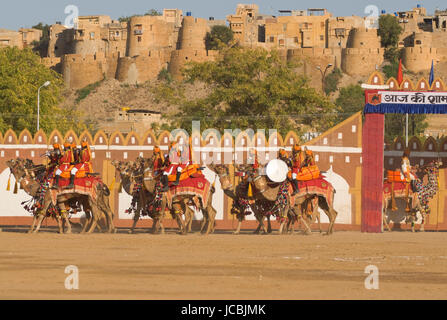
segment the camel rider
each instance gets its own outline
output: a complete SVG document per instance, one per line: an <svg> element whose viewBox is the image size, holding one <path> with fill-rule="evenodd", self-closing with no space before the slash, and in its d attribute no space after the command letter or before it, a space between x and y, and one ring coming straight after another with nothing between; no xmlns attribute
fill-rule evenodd
<svg viewBox="0 0 447 320"><path fill-rule="evenodd" d="M84 171L87 173L91 173L93 172L91 162L91 153L87 141L83 141L81 145L81 149L78 149L78 151L73 153L78 156L76 156L75 163L76 163L70 172L70 182L68 186L65 188L70 189L74 187L74 182L76 175L78 171Z"/></svg>
<svg viewBox="0 0 447 320"><path fill-rule="evenodd" d="M181 152L177 145L176 141L172 142L169 148L169 157L170 163L168 167L164 170L162 178L163 188L163 192L164 192L168 191L169 187L168 186L169 179L169 175L176 173L176 181L172 184L176 186L179 185L179 181L182 170L182 168L180 164L181 162Z"/></svg>
<svg viewBox="0 0 447 320"><path fill-rule="evenodd" d="M297 178L299 173L300 173L302 165L305 159L305 157L304 153L301 149L300 145L296 143L293 147L292 152L292 182L294 189L294 193L293 191L292 195L299 193L298 181Z"/></svg>
<svg viewBox="0 0 447 320"><path fill-rule="evenodd" d="M279 160L281 160L285 162L289 168L292 168L292 165L289 157L285 149L284 148L280 148L279 151Z"/></svg>
<svg viewBox="0 0 447 320"><path fill-rule="evenodd" d="M64 172L71 170L72 167L74 162L74 157L71 143L67 142L65 143L64 144L64 153L61 158L59 167L56 170L55 175L55 179L53 184L52 189L57 189L59 186L60 175ZM73 178L73 183L74 181L74 176ZM72 179L70 176L70 180Z"/></svg>
<svg viewBox="0 0 447 320"><path fill-rule="evenodd" d="M154 176L158 176L163 167L165 163L165 158L159 146L155 146L154 149L154 153L153 158L154 156L153 166Z"/></svg>
<svg viewBox="0 0 447 320"><path fill-rule="evenodd" d="M407 148L404 152L402 157L401 164L401 180L406 181L406 182L411 184L412 189L415 190L414 185L414 181L416 180L416 176L411 172L412 167L411 166L409 158L410 154L410 149Z"/></svg>
<svg viewBox="0 0 447 320"><path fill-rule="evenodd" d="M62 157L62 152L61 148L59 144L55 143L54 145L53 143L53 151L48 154L49 162L47 168L47 177L54 174L55 169L59 166L61 157Z"/></svg>
<svg viewBox="0 0 447 320"><path fill-rule="evenodd" d="M305 159L303 165L303 167L314 166L316 165L313 153L312 151L306 148L305 149Z"/></svg>

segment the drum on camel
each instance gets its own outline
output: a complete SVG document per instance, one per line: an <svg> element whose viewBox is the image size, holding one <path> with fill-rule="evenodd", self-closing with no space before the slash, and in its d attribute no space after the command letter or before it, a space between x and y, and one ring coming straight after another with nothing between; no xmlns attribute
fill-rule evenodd
<svg viewBox="0 0 447 320"><path fill-rule="evenodd" d="M279 183L284 181L286 180L289 169L286 163L283 161L279 159L275 159L270 161L267 165L266 170L266 174L271 181Z"/></svg>

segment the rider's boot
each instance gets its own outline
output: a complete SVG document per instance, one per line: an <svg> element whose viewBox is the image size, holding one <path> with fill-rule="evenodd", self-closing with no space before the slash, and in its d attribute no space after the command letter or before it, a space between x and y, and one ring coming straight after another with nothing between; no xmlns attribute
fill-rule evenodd
<svg viewBox="0 0 447 320"><path fill-rule="evenodd" d="M162 186L163 184L162 192L167 192L169 189L168 182L169 184L168 177L168 176L163 174L161 178Z"/></svg>
<svg viewBox="0 0 447 320"><path fill-rule="evenodd" d="M58 189L59 187L59 182L60 176L58 175L56 175L54 179L53 184L51 187L51 189Z"/></svg>
<svg viewBox="0 0 447 320"><path fill-rule="evenodd" d="M182 172L177 172L176 176L176 180L173 184L174 186L178 186L179 185L179 181L181 173Z"/></svg>
<svg viewBox="0 0 447 320"><path fill-rule="evenodd" d="M294 192L293 190L292 196L298 194L299 192L298 181L295 179L292 180L292 181Z"/></svg>
<svg viewBox="0 0 447 320"><path fill-rule="evenodd" d="M70 176L70 180L69 185L68 185L63 189L70 189L74 188L74 183L75 175L71 174Z"/></svg>

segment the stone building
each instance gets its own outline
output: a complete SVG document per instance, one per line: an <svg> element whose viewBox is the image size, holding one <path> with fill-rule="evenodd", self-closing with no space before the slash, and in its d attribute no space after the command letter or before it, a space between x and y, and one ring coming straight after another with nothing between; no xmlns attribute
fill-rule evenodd
<svg viewBox="0 0 447 320"><path fill-rule="evenodd" d="M16 47L20 49L29 47L33 47L33 42L41 40L42 35L42 31L37 29L31 29L22 28L18 30L20 31L16 31L4 29L0 29L0 47Z"/></svg>

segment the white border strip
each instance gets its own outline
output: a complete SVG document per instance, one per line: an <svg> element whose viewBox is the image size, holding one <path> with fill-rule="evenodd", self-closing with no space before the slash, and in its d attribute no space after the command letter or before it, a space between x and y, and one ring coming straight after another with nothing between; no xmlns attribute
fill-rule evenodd
<svg viewBox="0 0 447 320"><path fill-rule="evenodd" d="M423 158L431 157L436 158L440 157L443 158L447 157L447 152L440 152L420 151L411 151L410 155L410 159L412 157L425 157ZM401 151L386 151L384 152L384 156L393 157L402 157L404 151L403 150Z"/></svg>

